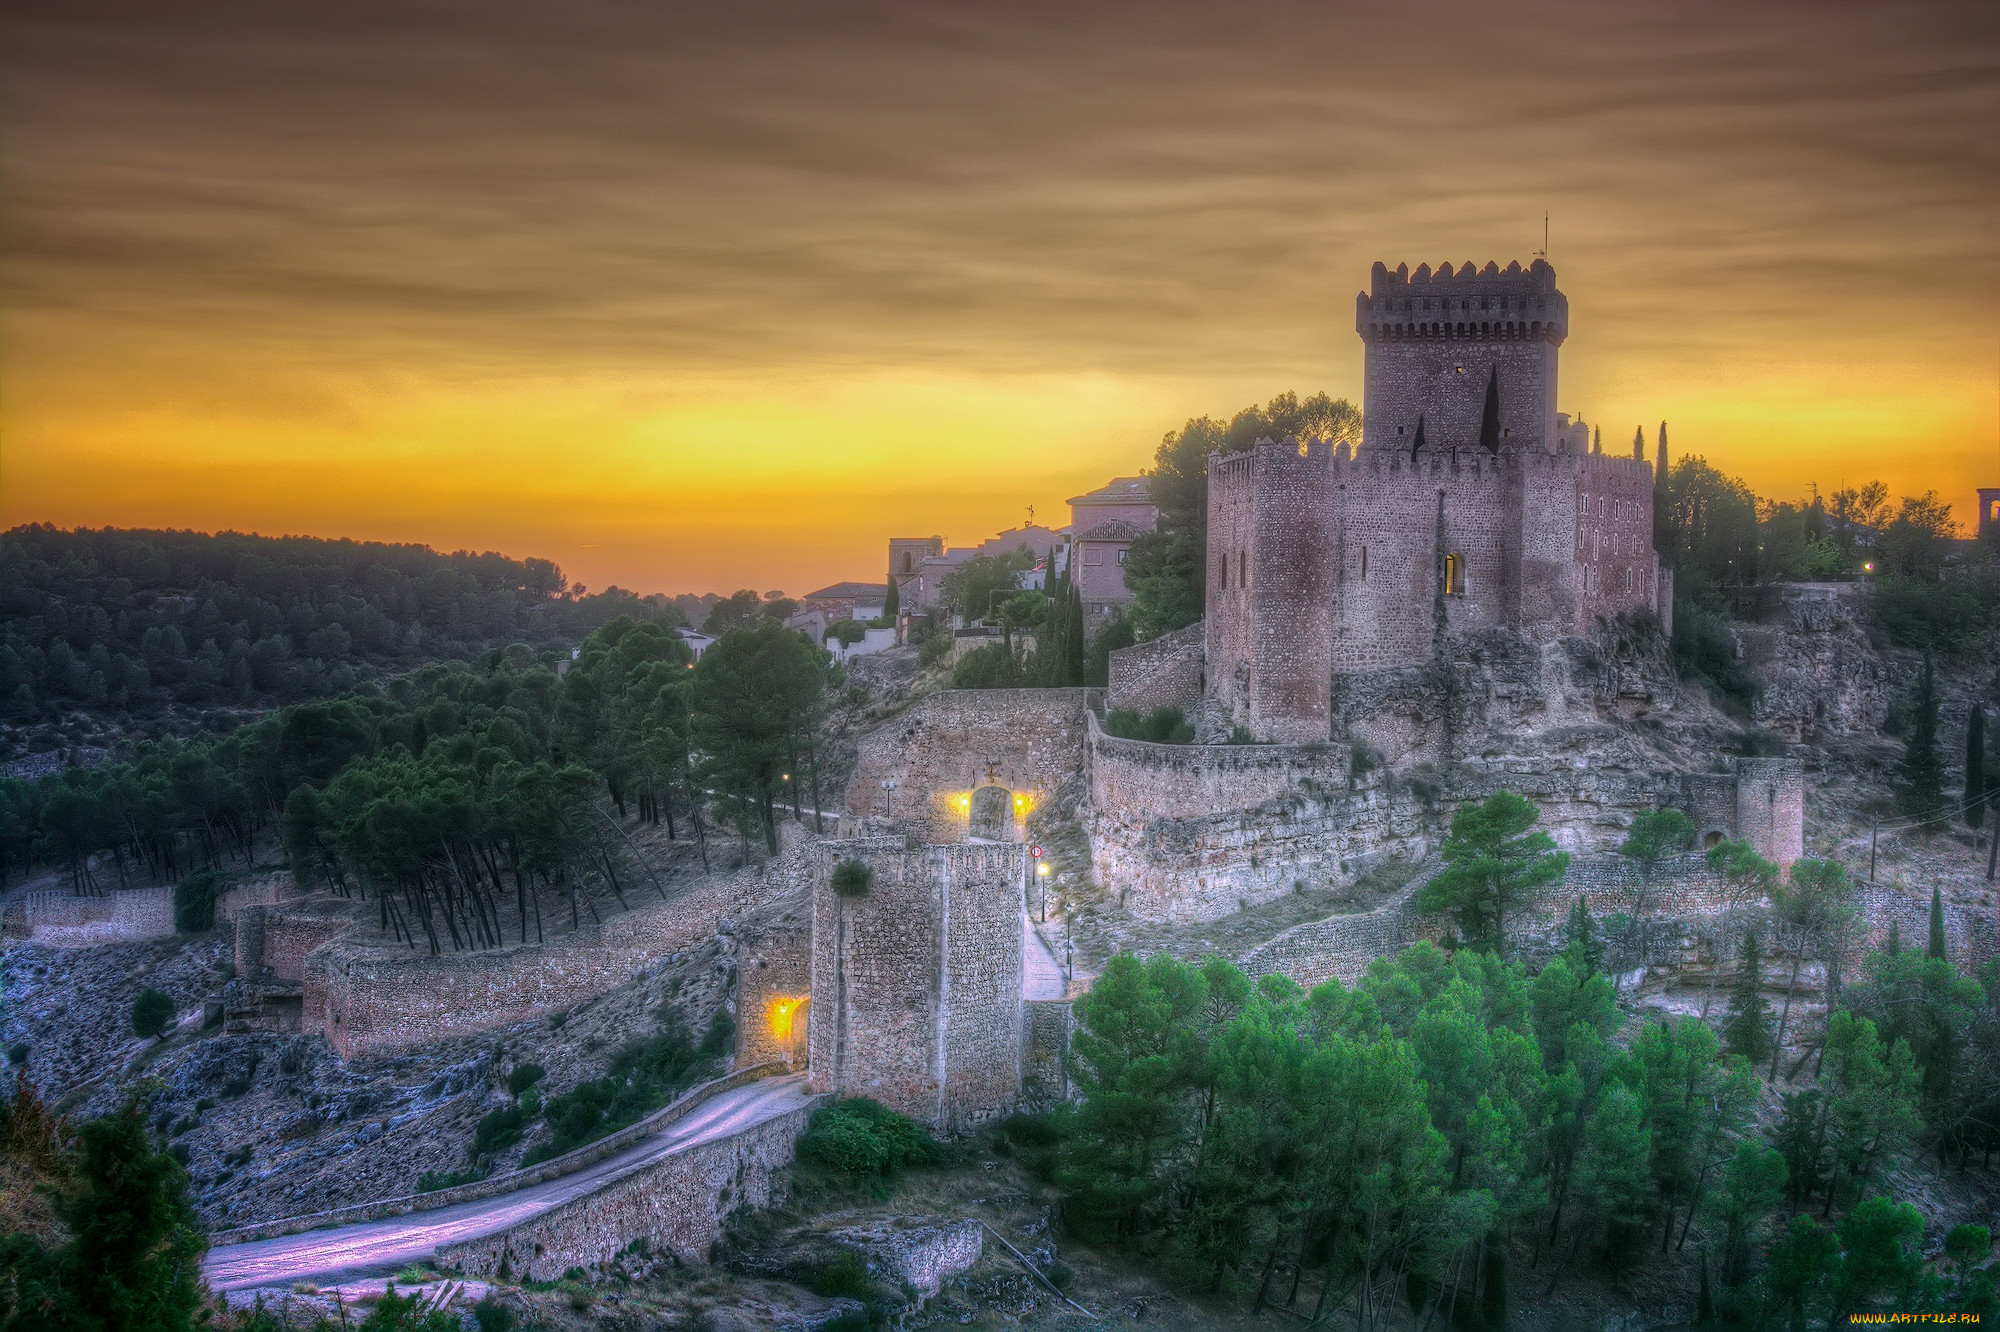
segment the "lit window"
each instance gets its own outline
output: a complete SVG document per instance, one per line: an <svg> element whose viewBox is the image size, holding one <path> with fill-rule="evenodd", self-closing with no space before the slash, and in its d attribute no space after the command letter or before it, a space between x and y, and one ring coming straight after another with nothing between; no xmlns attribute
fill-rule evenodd
<svg viewBox="0 0 2000 1332"><path fill-rule="evenodd" d="M1449 595L1464 595L1466 588L1466 568L1463 556L1455 553L1445 556L1445 592Z"/></svg>
<svg viewBox="0 0 2000 1332"><path fill-rule="evenodd" d="M1117 551L1117 563L1121 566L1125 565L1127 561L1127 549L1122 548Z"/></svg>

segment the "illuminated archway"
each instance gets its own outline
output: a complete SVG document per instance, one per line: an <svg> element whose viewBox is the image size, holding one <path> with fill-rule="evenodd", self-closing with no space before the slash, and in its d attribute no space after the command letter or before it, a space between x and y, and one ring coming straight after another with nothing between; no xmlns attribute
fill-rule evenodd
<svg viewBox="0 0 2000 1332"><path fill-rule="evenodd" d="M1014 818L1014 794L1010 789L996 785L989 785L973 790L970 803L968 836L998 841L1011 840Z"/></svg>

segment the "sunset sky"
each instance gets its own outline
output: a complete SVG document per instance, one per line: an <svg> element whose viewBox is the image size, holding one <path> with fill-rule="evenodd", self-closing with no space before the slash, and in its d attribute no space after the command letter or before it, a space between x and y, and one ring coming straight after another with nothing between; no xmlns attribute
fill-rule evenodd
<svg viewBox="0 0 2000 1332"><path fill-rule="evenodd" d="M1674 443L1785 499L1879 477L1900 493L1937 488L1969 517L1974 486L1999 483L2000 5L1968 4L1086 4L248 3L9 3L0 9L0 523L218 528L410 541L551 557L578 581L655 591L779 589L882 576L887 536L938 533L966 545L1145 465L1165 430L1291 389L1361 398L1352 302L1372 263L1530 261L1544 236L1572 314L1557 405L1602 425L1607 448L1666 418Z"/></svg>

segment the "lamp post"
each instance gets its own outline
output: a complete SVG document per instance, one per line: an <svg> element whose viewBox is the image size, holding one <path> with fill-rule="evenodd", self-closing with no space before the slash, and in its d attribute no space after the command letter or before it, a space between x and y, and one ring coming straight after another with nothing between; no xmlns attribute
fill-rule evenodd
<svg viewBox="0 0 2000 1332"><path fill-rule="evenodd" d="M892 794L897 787L897 783L892 780L885 779L880 782L880 786L883 793L883 817L886 819L890 817Z"/></svg>

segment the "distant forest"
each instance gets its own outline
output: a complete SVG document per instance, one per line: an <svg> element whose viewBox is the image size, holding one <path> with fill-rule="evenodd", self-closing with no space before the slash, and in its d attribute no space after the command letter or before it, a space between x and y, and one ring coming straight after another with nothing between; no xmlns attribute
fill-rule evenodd
<svg viewBox="0 0 2000 1332"><path fill-rule="evenodd" d="M171 711L256 710L337 691L429 660L469 659L520 642L542 650L566 649L621 613L680 623L689 609L663 596L642 597L614 588L586 597L547 559L515 560L496 553L440 553L425 546L187 531L59 529L31 524L0 534L0 717L29 728L81 709L143 725Z"/></svg>

